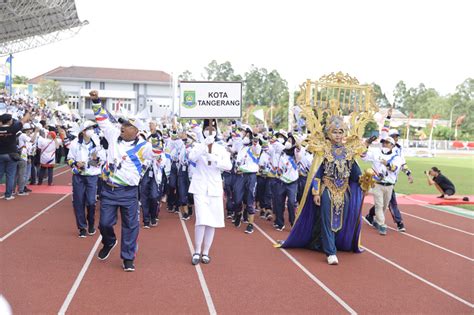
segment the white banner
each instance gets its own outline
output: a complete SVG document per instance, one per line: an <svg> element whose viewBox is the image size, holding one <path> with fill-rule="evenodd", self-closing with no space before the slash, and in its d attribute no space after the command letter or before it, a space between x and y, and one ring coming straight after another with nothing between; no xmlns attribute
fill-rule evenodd
<svg viewBox="0 0 474 315"><path fill-rule="evenodd" d="M242 114L242 82L225 82L203 81L182 81L179 83L180 88L179 117L184 118L240 118Z"/></svg>

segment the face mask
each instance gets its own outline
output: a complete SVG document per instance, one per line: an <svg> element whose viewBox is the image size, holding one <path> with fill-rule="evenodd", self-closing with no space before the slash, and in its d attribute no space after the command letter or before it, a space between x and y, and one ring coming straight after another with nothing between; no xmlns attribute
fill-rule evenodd
<svg viewBox="0 0 474 315"><path fill-rule="evenodd" d="M246 137L246 138L243 139L243 144L245 145L250 143L250 139Z"/></svg>
<svg viewBox="0 0 474 315"><path fill-rule="evenodd" d="M94 135L94 131L89 129L90 130L86 130L85 135L90 138L91 137Z"/></svg>
<svg viewBox="0 0 474 315"><path fill-rule="evenodd" d="M382 147L382 149L381 149L384 154L388 154L391 150L391 149L386 147Z"/></svg>
<svg viewBox="0 0 474 315"><path fill-rule="evenodd" d="M204 131L203 133L205 138L208 138L210 136L215 136L214 132L210 133L209 130L204 130Z"/></svg>
<svg viewBox="0 0 474 315"><path fill-rule="evenodd" d="M286 142L285 145L285 149L291 149L292 147L292 143L290 142Z"/></svg>
<svg viewBox="0 0 474 315"><path fill-rule="evenodd" d="M282 138L278 138L277 141L282 144L284 143L284 139Z"/></svg>

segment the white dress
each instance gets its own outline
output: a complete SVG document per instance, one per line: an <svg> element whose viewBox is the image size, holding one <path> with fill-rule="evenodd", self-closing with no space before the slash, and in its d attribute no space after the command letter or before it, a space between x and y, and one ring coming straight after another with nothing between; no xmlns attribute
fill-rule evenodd
<svg viewBox="0 0 474 315"><path fill-rule="evenodd" d="M230 159L230 155L223 146L216 143L212 144L212 152L208 154L208 146L202 143L197 143L192 149L189 155L189 159L196 164L193 174L189 189L189 193L194 194L194 200L196 216L196 225L203 225L217 228L221 228L225 226L224 219L223 183L221 171L232 169L232 164ZM212 164L208 165L209 160Z"/></svg>

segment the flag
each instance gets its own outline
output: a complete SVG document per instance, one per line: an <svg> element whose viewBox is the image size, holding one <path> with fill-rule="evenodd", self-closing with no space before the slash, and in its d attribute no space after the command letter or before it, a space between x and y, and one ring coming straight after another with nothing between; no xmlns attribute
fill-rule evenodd
<svg viewBox="0 0 474 315"><path fill-rule="evenodd" d="M13 58L11 54L7 59L5 65L6 74L5 79L5 88L8 92L11 96L12 94L12 88L13 80L11 71L12 65L12 60Z"/></svg>
<svg viewBox="0 0 474 315"><path fill-rule="evenodd" d="M264 113L263 109L259 109L259 110L254 111L253 114L256 118L262 121L265 121L264 117Z"/></svg>

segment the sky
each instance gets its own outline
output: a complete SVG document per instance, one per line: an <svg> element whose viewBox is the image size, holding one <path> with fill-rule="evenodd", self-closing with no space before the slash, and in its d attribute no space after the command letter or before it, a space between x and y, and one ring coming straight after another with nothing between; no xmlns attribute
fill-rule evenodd
<svg viewBox="0 0 474 315"><path fill-rule="evenodd" d="M327 73L341 71L356 77L363 83L376 82L390 98L397 82L403 80L410 88L422 82L444 94L453 93L456 86L469 77L474 77L474 28L472 22L474 1L468 0L384 0L268 1L246 0L222 1L206 0L193 1L135 0L76 0L79 18L90 22L75 37L14 55L13 73L33 77L59 66L87 66L163 70L176 76L188 69L198 78L207 64L214 59L220 63L230 61L237 73L243 74L253 65L271 70L275 69L288 81L291 91L308 78L315 80Z"/></svg>

